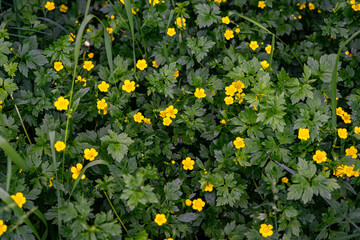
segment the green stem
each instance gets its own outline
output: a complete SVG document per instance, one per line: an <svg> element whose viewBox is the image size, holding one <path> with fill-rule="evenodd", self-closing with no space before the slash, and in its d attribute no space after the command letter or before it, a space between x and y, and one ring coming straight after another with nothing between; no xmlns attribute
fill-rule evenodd
<svg viewBox="0 0 360 240"><path fill-rule="evenodd" d="M30 144L32 144L32 143L29 136L27 131L26 129L20 113L16 104L14 104L16 111L18 115L23 128L26 136L27 136L27 138ZM12 99L13 100L14 100L13 96L11 93L10 96Z"/></svg>
<svg viewBox="0 0 360 240"><path fill-rule="evenodd" d="M108 202L113 210L118 219L125 230L127 234L128 232L128 231L121 219L118 214L110 200L107 193L104 191L103 190L105 197L106 195L106 197L108 201Z"/></svg>

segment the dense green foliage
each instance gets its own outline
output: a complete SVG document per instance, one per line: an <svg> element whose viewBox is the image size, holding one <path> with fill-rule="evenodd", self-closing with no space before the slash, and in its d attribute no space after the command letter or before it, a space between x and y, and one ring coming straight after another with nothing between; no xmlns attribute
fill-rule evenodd
<svg viewBox="0 0 360 240"><path fill-rule="evenodd" d="M357 151L360 147L360 34L360 3L356 1L226 0L190 1L158 0L84 1L60 1L50 2L35 0L0 1L0 200L0 239L126 239L130 240L163 239L354 239L360 238L359 163Z"/></svg>

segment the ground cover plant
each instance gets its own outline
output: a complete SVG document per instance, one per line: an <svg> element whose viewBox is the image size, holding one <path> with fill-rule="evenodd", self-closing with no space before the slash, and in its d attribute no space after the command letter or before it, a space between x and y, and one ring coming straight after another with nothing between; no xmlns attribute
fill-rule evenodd
<svg viewBox="0 0 360 240"><path fill-rule="evenodd" d="M359 165L360 115L360 23L360 1L233 0L183 1L168 0L66 1L15 0L0 2L0 149L0 239L125 239L129 240L166 239L355 239L360 238Z"/></svg>

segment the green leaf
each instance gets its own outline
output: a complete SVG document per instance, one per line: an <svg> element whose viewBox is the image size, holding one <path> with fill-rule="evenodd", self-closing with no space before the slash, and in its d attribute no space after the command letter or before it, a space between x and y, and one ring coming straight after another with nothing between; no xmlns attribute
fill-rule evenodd
<svg viewBox="0 0 360 240"><path fill-rule="evenodd" d="M105 136L99 139L106 145L108 145L107 149L109 154L117 161L120 162L127 153L128 151L129 146L134 142L131 138L130 139L126 133L117 134L111 130L109 130L108 133L109 135Z"/></svg>
<svg viewBox="0 0 360 240"><path fill-rule="evenodd" d="M182 180L178 179L175 180L168 183L164 186L165 197L169 200L171 201L180 199L182 192L180 191L179 190L182 184Z"/></svg>
<svg viewBox="0 0 360 240"><path fill-rule="evenodd" d="M197 20L200 28L210 27L212 24L217 22L221 19L219 15L217 14L220 14L220 9L217 5L213 4L212 3L212 7L211 7L207 4L199 4L195 6L195 10L198 16L197 15Z"/></svg>
<svg viewBox="0 0 360 240"><path fill-rule="evenodd" d="M11 53L10 49L11 43L4 40L4 38L0 38L0 66L1 66L6 63L8 62L8 57L6 55Z"/></svg>
<svg viewBox="0 0 360 240"><path fill-rule="evenodd" d="M191 54L193 54L196 58L197 62L200 62L203 58L207 56L207 54L211 48L215 45L215 42L209 40L208 41L206 37L202 37L198 38L187 38L187 45L190 50Z"/></svg>
<svg viewBox="0 0 360 240"><path fill-rule="evenodd" d="M199 215L195 213L184 213L186 214L182 214L178 216L178 220L182 222L186 222L188 223L194 221Z"/></svg>

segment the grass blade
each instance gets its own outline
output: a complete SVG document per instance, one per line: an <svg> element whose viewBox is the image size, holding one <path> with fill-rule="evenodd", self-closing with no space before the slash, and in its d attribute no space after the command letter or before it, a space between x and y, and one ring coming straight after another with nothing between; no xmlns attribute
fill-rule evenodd
<svg viewBox="0 0 360 240"><path fill-rule="evenodd" d="M68 34L70 34L70 32L61 25L55 21L52 20L44 17L37 17L37 19L46 21L53 24L54 25L55 25L62 30Z"/></svg>
<svg viewBox="0 0 360 240"><path fill-rule="evenodd" d="M167 60L168 64L170 64L170 61L168 57L167 44L167 40L168 36L167 34L167 30L169 27L173 18L174 14L174 10L171 10L170 15L168 20L165 34L164 47L165 52L165 56Z"/></svg>
<svg viewBox="0 0 360 240"><path fill-rule="evenodd" d="M24 171L28 171L31 169L24 159L16 152L14 148L12 148L8 142L1 136L0 137L0 147L7 155L18 167Z"/></svg>
<svg viewBox="0 0 360 240"><path fill-rule="evenodd" d="M6 186L6 190L8 193L10 185L10 184L12 173L12 162L9 156L7 159L7 173Z"/></svg>
<svg viewBox="0 0 360 240"><path fill-rule="evenodd" d="M81 179L81 177L85 172L87 169L93 166L98 165L109 165L108 162L107 162L103 160L97 160L93 161L86 165L81 171L78 178L75 181L71 192L69 198L70 199L76 187Z"/></svg>
<svg viewBox="0 0 360 240"><path fill-rule="evenodd" d="M130 27L132 37L133 45L133 53L134 69L136 72L136 61L135 48L135 44L134 27L134 21L132 11L131 9L132 7L130 0L125 0L125 6L128 19Z"/></svg>

